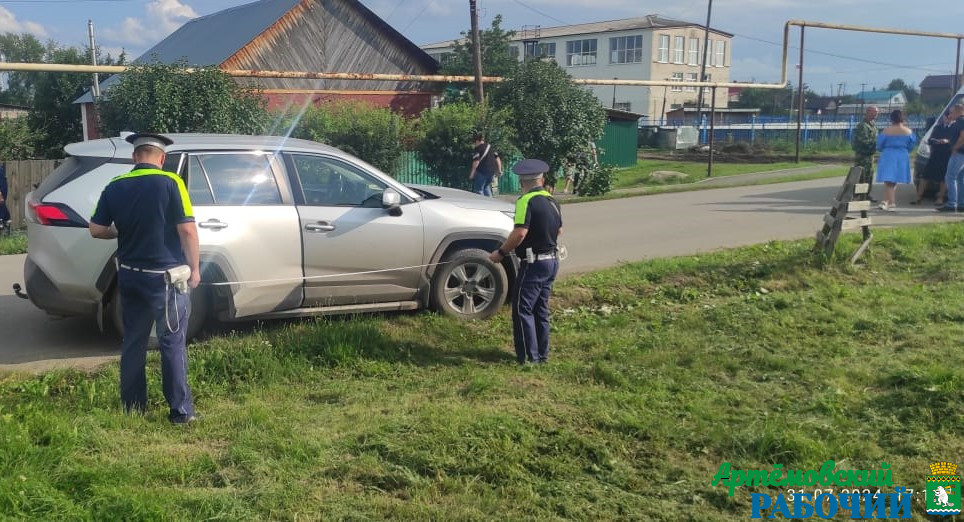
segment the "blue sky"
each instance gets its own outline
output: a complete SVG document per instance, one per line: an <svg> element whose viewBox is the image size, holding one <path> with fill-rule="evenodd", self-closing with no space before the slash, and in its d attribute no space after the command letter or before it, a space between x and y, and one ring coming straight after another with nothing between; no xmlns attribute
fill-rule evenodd
<svg viewBox="0 0 964 522"><path fill-rule="evenodd" d="M734 34L731 78L741 81L773 81L778 80L783 23L789 19L964 34L964 0L932 0L918 4L902 0L714 0L711 26ZM116 55L122 47L134 58L191 18L250 2L250 0L0 0L0 31L24 31L68 45L82 45L86 42L87 18L95 22L99 44ZM820 94L843 88L845 93L856 93L864 83L867 89L884 86L895 77L916 85L928 74L952 74L957 44L952 40L833 31L810 28L806 32L805 82ZM518 30L523 25L553 26L655 14L701 23L706 19L707 0L679 0L675 2L638 0L479 0L483 26L488 26L495 14L502 14L505 28ZM469 25L467 0L363 0L366 5L418 45L454 38ZM791 49L791 71L797 61L798 49ZM795 28L791 36L795 45L800 35Z"/></svg>

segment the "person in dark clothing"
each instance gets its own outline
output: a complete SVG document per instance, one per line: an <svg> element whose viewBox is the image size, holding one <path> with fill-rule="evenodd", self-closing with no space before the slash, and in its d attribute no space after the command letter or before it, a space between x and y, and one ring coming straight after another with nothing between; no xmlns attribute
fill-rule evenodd
<svg viewBox="0 0 964 522"><path fill-rule="evenodd" d="M191 203L183 180L175 174L160 170L165 158L165 148L173 143L169 138L156 134L143 133L128 136L126 140L134 145L134 170L111 180L103 191L90 222L90 235L99 239L117 239L118 287L122 308L123 336L120 369L120 392L122 402L127 412L144 412L147 406L146 354L151 325L155 323L161 358L163 391L170 409L168 419L175 424L186 424L195 421L193 398L187 379L186 331L190 312L190 297L168 281L167 270L186 267L191 271L186 285L195 289L200 281L198 235Z"/></svg>
<svg viewBox="0 0 964 522"><path fill-rule="evenodd" d="M935 200L935 205L943 205L946 192L945 180L947 165L950 155L951 141L954 121L951 116L951 111L948 111L937 120L932 130L928 143L930 147L930 155L924 170L919 177L918 196L916 201L911 202L911 204L920 204L927 193L934 184L940 187Z"/></svg>
<svg viewBox="0 0 964 522"><path fill-rule="evenodd" d="M945 181L947 187L945 204L936 209L940 212L959 212L964 211L964 103L957 103L951 109L951 116L954 121L949 130L950 156L947 166Z"/></svg>
<svg viewBox="0 0 964 522"><path fill-rule="evenodd" d="M512 170L519 176L522 192L516 203L515 228L502 245L490 254L490 260L498 264L514 250L520 261L520 267L512 302L513 334L516 357L519 364L531 363L542 364L547 363L549 352L549 300L553 284L559 269L559 261L557 241L562 229L562 219L560 206L544 188L544 176L550 169L545 162L535 159L527 159L515 165Z"/></svg>
<svg viewBox="0 0 964 522"><path fill-rule="evenodd" d="M485 142L483 134L476 134L473 139L473 151L471 168L469 178L473 185L473 192L487 196L492 196L492 183L495 178L502 175L503 167L499 153L489 144Z"/></svg>
<svg viewBox="0 0 964 522"><path fill-rule="evenodd" d="M6 175L5 165L0 164L0 223L4 223L11 220L11 216L5 200L8 198L8 181Z"/></svg>

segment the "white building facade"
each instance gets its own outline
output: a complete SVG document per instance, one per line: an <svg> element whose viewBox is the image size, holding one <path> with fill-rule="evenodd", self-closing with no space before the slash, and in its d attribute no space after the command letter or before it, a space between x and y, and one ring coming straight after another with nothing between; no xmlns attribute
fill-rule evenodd
<svg viewBox="0 0 964 522"><path fill-rule="evenodd" d="M512 37L514 52L521 58L552 59L574 78L636 80L698 81L703 55L704 29L702 25L650 15L645 17L548 28L527 28ZM698 96L698 88L689 87L588 86L604 106L644 114L649 121L663 120L667 111L685 106L695 106ZM706 73L708 81L729 82L732 34L710 29ZM454 46L454 41L445 41L420 47L441 62ZM716 89L716 107L727 108L728 89ZM704 91L704 108L711 105L710 89Z"/></svg>

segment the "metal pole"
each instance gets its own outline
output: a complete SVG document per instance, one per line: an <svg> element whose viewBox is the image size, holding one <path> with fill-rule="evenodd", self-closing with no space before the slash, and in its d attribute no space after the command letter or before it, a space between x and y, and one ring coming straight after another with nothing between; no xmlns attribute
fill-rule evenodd
<svg viewBox="0 0 964 522"><path fill-rule="evenodd" d="M477 4L476 0L469 0L471 17L471 26L473 46L473 56L475 76L475 82L477 101L481 103L484 98L483 90L482 73L481 48Z"/></svg>
<svg viewBox="0 0 964 522"><path fill-rule="evenodd" d="M802 116L804 109L804 87L803 83L804 63L804 36L805 26L800 26L800 45L799 64L798 87L799 92L798 105L797 122L796 143L795 162L800 164L800 152L802 128Z"/></svg>
<svg viewBox="0 0 964 522"><path fill-rule="evenodd" d="M712 175L714 152L715 117L716 101L716 87L714 86L711 91L711 97L710 128L708 140L709 146L709 151L707 173L707 177L711 177Z"/></svg>
<svg viewBox="0 0 964 522"><path fill-rule="evenodd" d="M663 121L664 126L666 122L666 112L667 96L667 92L668 86L664 86L664 94L662 103L661 118ZM685 119L685 111L684 113L684 121Z"/></svg>
<svg viewBox="0 0 964 522"><path fill-rule="evenodd" d="M711 20L712 4L712 0L708 0L707 20L704 30L703 57L700 69L700 74L699 81L701 82L705 81L705 73L707 58L709 29ZM701 85L699 89L697 105L696 121L699 122L701 118L703 102L704 90Z"/></svg>
<svg viewBox="0 0 964 522"><path fill-rule="evenodd" d="M615 109L616 99L616 83L615 85L614 83L613 88L612 108ZM613 80L618 80L618 78L614 76Z"/></svg>
<svg viewBox="0 0 964 522"><path fill-rule="evenodd" d="M955 69L954 71L952 83L953 87L952 96L954 96L958 90L960 86L961 66L960 67L961 57L961 39L957 39L957 48Z"/></svg>
<svg viewBox="0 0 964 522"><path fill-rule="evenodd" d="M91 61L92 65L96 67L98 65L97 61L94 31L94 26L92 20L88 20L89 43L90 47ZM99 77L98 73L94 72L93 75L92 96L96 101L101 95L99 84Z"/></svg>

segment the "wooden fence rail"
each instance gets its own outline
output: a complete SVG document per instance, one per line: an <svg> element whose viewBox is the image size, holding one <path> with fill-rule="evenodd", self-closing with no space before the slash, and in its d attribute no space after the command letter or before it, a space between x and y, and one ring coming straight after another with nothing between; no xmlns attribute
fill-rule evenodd
<svg viewBox="0 0 964 522"><path fill-rule="evenodd" d="M27 194L59 165L60 161L56 160L27 160L23 161L10 161L4 162L8 184L8 192L6 203L11 215L11 223L14 230L24 227L25 203L24 199Z"/></svg>

